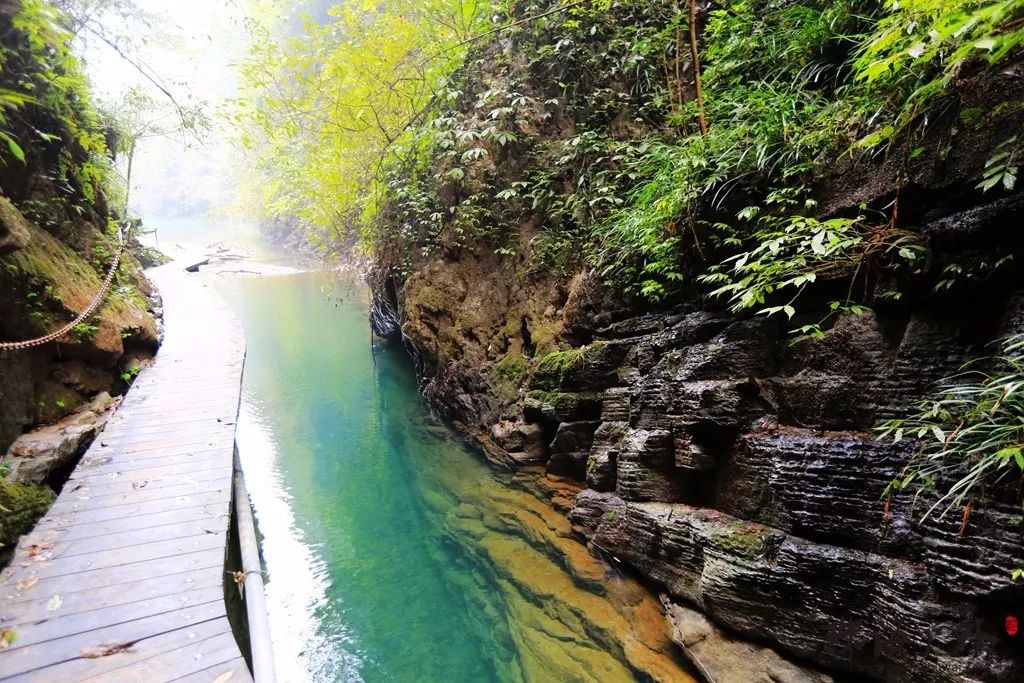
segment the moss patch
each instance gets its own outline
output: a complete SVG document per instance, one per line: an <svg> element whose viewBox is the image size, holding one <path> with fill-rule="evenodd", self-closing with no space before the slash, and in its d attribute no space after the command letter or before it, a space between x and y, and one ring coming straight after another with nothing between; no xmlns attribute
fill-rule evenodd
<svg viewBox="0 0 1024 683"><path fill-rule="evenodd" d="M708 538L714 546L724 551L737 556L749 559L755 559L763 552L765 539L777 531L756 524L744 523L737 523L720 527L709 532Z"/></svg>
<svg viewBox="0 0 1024 683"><path fill-rule="evenodd" d="M55 496L51 490L43 486L12 484L0 481L0 558L11 551L21 536L30 531L38 519L47 511Z"/></svg>
<svg viewBox="0 0 1024 683"><path fill-rule="evenodd" d="M532 378L531 385L535 389L552 391L563 387L567 375L578 368L601 364L606 360L608 342L598 341L589 345L574 349L555 351L547 354L539 361L537 369Z"/></svg>

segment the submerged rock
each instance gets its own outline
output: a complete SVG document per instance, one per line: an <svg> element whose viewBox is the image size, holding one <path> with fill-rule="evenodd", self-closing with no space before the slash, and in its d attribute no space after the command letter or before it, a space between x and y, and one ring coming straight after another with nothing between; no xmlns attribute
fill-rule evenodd
<svg viewBox="0 0 1024 683"><path fill-rule="evenodd" d="M716 626L699 611L673 602L662 594L661 599L664 606L672 637L709 683L831 683L833 679L829 676L791 662L770 648L734 638Z"/></svg>

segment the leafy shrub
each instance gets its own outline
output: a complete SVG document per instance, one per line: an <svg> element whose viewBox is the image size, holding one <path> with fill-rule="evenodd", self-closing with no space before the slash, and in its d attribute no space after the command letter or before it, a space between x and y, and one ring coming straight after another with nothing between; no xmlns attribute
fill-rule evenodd
<svg viewBox="0 0 1024 683"><path fill-rule="evenodd" d="M980 490L1024 473L1024 335L1018 334L1004 340L999 356L974 360L965 364L958 373L940 382L930 396L921 402L911 417L886 421L877 428L881 437L898 442L905 438L915 438L920 441L916 452L898 477L889 484L884 495L906 490L936 492L937 499L926 512L925 517L940 509L961 505L980 494Z"/></svg>
<svg viewBox="0 0 1024 683"><path fill-rule="evenodd" d="M760 308L759 313L766 315L781 313L792 319L796 312L794 304L807 287L820 280L850 280L850 290L845 298L830 302L830 316L842 312L860 313L864 309L854 299L852 289L859 276L868 276L879 269L913 265L922 259L925 250L917 234L896 227L890 222L872 225L864 217L821 219L803 215L769 216L759 219L749 242L755 246L726 260L698 278L699 282L721 285L710 295L727 297L733 311ZM798 331L822 337L821 323L802 326ZM756 207L750 207L740 214L756 215ZM777 305L764 307L773 299Z"/></svg>

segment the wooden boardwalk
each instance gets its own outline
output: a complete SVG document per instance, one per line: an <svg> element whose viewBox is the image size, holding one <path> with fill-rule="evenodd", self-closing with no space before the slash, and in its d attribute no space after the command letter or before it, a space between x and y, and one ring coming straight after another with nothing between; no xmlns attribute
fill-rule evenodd
<svg viewBox="0 0 1024 683"><path fill-rule="evenodd" d="M252 680L228 622L224 597L226 547L232 496L233 450L244 356L244 337L239 322L222 301L173 263L150 273L163 295L166 338L154 364L141 373L119 410L83 458L52 507L33 532L20 541L11 565L0 577L0 631L13 631L16 637L10 646L0 650L0 681L201 681L221 683Z"/></svg>

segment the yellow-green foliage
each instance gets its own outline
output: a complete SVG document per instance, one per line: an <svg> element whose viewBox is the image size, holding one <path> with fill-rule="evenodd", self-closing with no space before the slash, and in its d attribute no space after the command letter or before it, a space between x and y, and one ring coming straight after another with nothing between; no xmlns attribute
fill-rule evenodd
<svg viewBox="0 0 1024 683"><path fill-rule="evenodd" d="M68 19L54 4L43 0L21 0L15 13L9 17L9 26L0 26L5 34L0 51L0 124L0 159L6 164L27 165L30 169L40 161L48 167L44 169L65 196L66 201L81 214L86 212L99 200L106 186L115 181L107 149L103 123L92 104L89 85L79 60L71 49L76 36L67 29Z"/></svg>
<svg viewBox="0 0 1024 683"><path fill-rule="evenodd" d="M463 42L486 26L488 3L477 0L360 0L339 4L328 11L330 20L323 24L307 20L299 37L278 38L265 28L254 28L257 39L242 72L246 96L241 101L241 118L247 125L242 141L256 157L259 171L258 184L267 212L273 217L300 218L313 227L340 227L361 215L372 216L381 198L377 171L392 155L401 154L409 139L410 128L421 122L419 115L443 88L447 77L460 62L469 46Z"/></svg>

